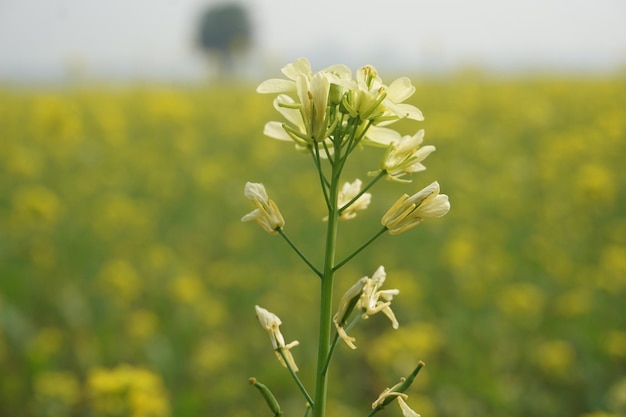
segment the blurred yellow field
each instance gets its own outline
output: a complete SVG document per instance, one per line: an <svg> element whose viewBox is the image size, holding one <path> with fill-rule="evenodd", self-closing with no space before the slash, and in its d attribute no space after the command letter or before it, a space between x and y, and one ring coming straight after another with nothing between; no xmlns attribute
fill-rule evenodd
<svg viewBox="0 0 626 417"><path fill-rule="evenodd" d="M215 416L245 417L270 415L247 379L255 375L271 386L290 416L303 405L283 369L279 367L254 314L254 304L269 305L282 318L285 331L301 345L294 351L304 383L312 384L314 371L317 280L282 241L239 219L251 209L242 192L246 181L263 182L283 212L288 233L315 262L323 242L323 201L317 200L317 179L307 156L293 152L293 145L263 137L264 122L277 119L269 97L256 94L254 84L225 87L167 87L161 86L0 89L0 416ZM626 415L626 134L626 80L543 78L489 80L475 75L445 79L417 79L412 103L424 112L425 143L438 147L425 172L415 175L409 188L417 191L437 178L453 206L445 221L430 220L408 235L384 236L337 275L338 297L360 276L371 274L381 262L401 296L393 303L401 328L393 330L378 316L353 331L360 342L356 354L346 355L341 345L332 377L331 415L362 417L381 390L423 360L427 364L411 389L412 403L423 417L520 416L618 417ZM374 190L371 207L351 223L343 224L339 252L348 252L375 231L381 215L407 187L390 184ZM381 154L368 147L347 168L349 181L377 168Z"/></svg>

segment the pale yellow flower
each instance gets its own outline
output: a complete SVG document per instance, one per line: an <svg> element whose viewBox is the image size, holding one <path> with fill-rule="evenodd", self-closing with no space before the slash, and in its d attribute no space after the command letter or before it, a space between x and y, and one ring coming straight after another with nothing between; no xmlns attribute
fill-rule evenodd
<svg viewBox="0 0 626 417"><path fill-rule="evenodd" d="M256 91L259 93L281 93L296 92L296 81L297 77L303 75L308 78L312 78L312 70L309 61L305 58L300 58L295 61L286 65L281 71L289 80L281 79L271 79L264 81L258 86Z"/></svg>
<svg viewBox="0 0 626 417"><path fill-rule="evenodd" d="M423 116L420 110L413 106L403 102L415 92L415 88L408 77L402 77L395 80L388 86L382 83L377 71L373 66L369 65L357 69L356 80L338 80L347 90L347 94L342 102L344 107L351 117L358 118L362 120L370 120L375 124L388 124L403 118L407 118L422 121Z"/></svg>
<svg viewBox="0 0 626 417"><path fill-rule="evenodd" d="M277 230L284 228L285 222L276 204L268 196L263 184L247 182L243 193L247 198L253 201L257 208L253 211L245 215L241 220L244 221L256 220L259 225L270 234L277 234Z"/></svg>
<svg viewBox="0 0 626 417"><path fill-rule="evenodd" d="M357 308L363 310L363 314L362 318L366 319L370 316L382 311L391 321L394 329L398 328L399 324L393 312L390 307L393 296L398 295L399 289L383 290L379 290L386 278L386 273L384 267L380 266L375 272L372 277L365 282L360 299L357 303ZM381 302L380 298L386 300Z"/></svg>
<svg viewBox="0 0 626 417"><path fill-rule="evenodd" d="M378 147L386 148L390 146L393 142L399 142L402 138L401 134L396 130L380 126L376 126L372 125L367 130L362 140L362 144Z"/></svg>
<svg viewBox="0 0 626 417"><path fill-rule="evenodd" d="M394 329L397 329L399 325L390 307L391 301L394 296L399 294L399 290L395 289L387 290L379 290L386 278L386 274L383 266L380 266L375 272L372 278L364 277L355 283L341 298L337 312L334 316L333 320L339 336L351 349L357 349L354 343L356 339L348 335L345 329L345 322L354 307L362 311L362 318L365 319L372 315L382 311L391 321ZM381 302L380 298L386 300Z"/></svg>
<svg viewBox="0 0 626 417"><path fill-rule="evenodd" d="M439 194L439 184L435 181L417 193L410 197L406 194L400 197L381 219L381 223L389 230L389 233L393 235L401 233L418 225L426 218L438 218L444 216L450 209L450 205L447 194Z"/></svg>
<svg viewBox="0 0 626 417"><path fill-rule="evenodd" d="M395 385L391 388L386 388L380 395L377 400L372 403L372 409L385 406L396 398L401 410L404 417L419 417L421 416L409 407L405 400L409 397L407 394L397 391L404 381L403 378L399 383Z"/></svg>
<svg viewBox="0 0 626 417"><path fill-rule="evenodd" d="M264 93L281 93L274 102L274 106L286 119L285 123L273 121L266 124L264 132L267 136L281 140L293 140L298 147L306 147L314 142L322 142L326 140L336 125L338 118L332 123L329 119L329 96L331 92L331 79L342 79L350 76L350 70L342 65L335 65L313 74L308 60L301 58L284 67L282 71L289 79L274 79L266 80L258 86L257 92ZM333 96L343 92L333 89ZM287 95L289 93L295 93L295 98Z"/></svg>
<svg viewBox="0 0 626 417"><path fill-rule="evenodd" d="M327 109L330 90L330 83L327 77L322 73L316 73L311 80L303 76L298 76L295 82L298 101L285 94L280 94L274 101L274 106L287 121L283 122L270 121L265 125L264 132L267 136L281 140L292 139L299 147L306 147L315 142L321 142L327 139L334 128L338 119L333 123L329 123Z"/></svg>
<svg viewBox="0 0 626 417"><path fill-rule="evenodd" d="M266 136L283 141L291 141L295 142L297 148L304 149L310 144L305 135L306 128L299 107L301 105L288 95L280 94L274 101L274 107L284 118L285 122L275 121L266 122L263 132Z"/></svg>
<svg viewBox="0 0 626 417"><path fill-rule="evenodd" d="M283 336L279 329L279 327L282 323L279 317L265 309L257 305L255 308L257 317L261 325L269 334L272 345L277 357L283 366L291 368L295 373L299 370L292 355L290 349L300 344L298 341L293 341L287 344L286 344ZM285 355L285 361L281 355L280 351Z"/></svg>
<svg viewBox="0 0 626 417"><path fill-rule="evenodd" d="M376 400L372 404L372 409L379 407L384 407L396 398L401 397L408 398L408 395L398 391L402 385L406 380L405 378L401 378L400 382L399 382L390 388L385 388Z"/></svg>
<svg viewBox="0 0 626 417"><path fill-rule="evenodd" d="M333 320L339 336L351 349L356 349L356 344L354 346L355 338L348 336L344 327L345 322L361 296L365 283L370 279L367 277L363 277L352 286L348 290L342 297L339 303L337 313L334 315Z"/></svg>
<svg viewBox="0 0 626 417"><path fill-rule="evenodd" d="M424 130L422 129L412 136L404 136L398 141L394 141L389 145L381 163L381 170L369 174L374 175L385 170L388 179L400 182L411 182L401 177L427 169L421 162L431 153L436 150L433 145L421 146L424 135Z"/></svg>

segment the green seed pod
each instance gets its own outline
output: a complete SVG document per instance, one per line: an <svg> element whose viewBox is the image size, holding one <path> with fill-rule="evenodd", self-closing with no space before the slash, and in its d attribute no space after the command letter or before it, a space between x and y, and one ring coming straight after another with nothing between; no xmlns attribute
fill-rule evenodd
<svg viewBox="0 0 626 417"><path fill-rule="evenodd" d="M282 417L283 413L280 408L278 402L270 390L267 386L259 382L253 377L249 378L249 383L257 388L261 394L265 399L270 409L274 414L275 417Z"/></svg>

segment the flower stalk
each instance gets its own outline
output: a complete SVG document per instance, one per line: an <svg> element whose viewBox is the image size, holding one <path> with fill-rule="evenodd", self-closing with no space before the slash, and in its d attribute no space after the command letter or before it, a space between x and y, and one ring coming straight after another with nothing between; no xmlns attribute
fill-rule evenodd
<svg viewBox="0 0 626 417"><path fill-rule="evenodd" d="M323 276L321 281L319 323L318 349L315 396L313 411L313 417L325 417L328 385L328 374L326 364L330 355L330 339L332 324L332 305L333 287L334 267L339 218L339 213L337 206L341 169L340 164L333 164L329 194L329 208L325 247Z"/></svg>

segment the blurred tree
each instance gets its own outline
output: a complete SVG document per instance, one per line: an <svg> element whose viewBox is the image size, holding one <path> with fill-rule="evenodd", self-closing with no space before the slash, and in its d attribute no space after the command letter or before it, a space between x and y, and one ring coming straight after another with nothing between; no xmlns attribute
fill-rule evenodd
<svg viewBox="0 0 626 417"><path fill-rule="evenodd" d="M236 56L246 52L251 44L252 34L252 27L246 11L242 5L229 3L214 6L206 10L200 17L196 42L201 50L207 54L209 58L217 60L217 67L220 76L233 74L235 70Z"/></svg>

